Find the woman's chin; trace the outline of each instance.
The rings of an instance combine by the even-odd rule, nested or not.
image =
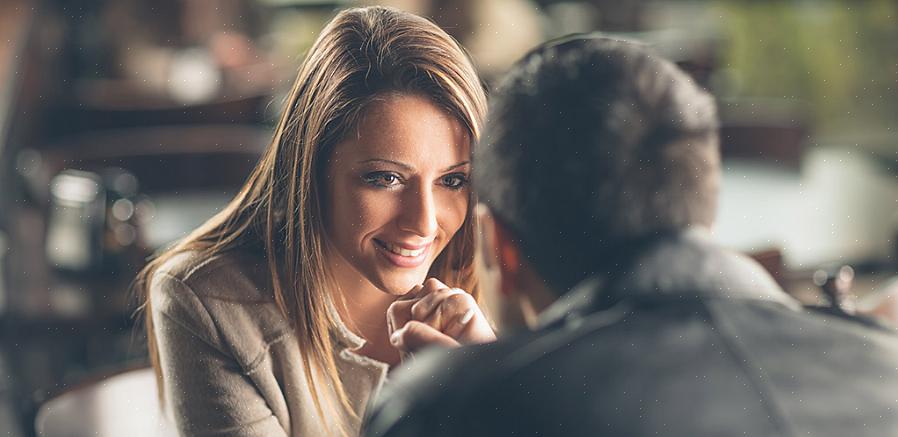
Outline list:
[[[426,278],[426,275],[419,278],[418,277],[410,278],[385,278],[377,285],[380,290],[387,294],[399,297],[403,296],[409,293],[412,288],[423,283]]]

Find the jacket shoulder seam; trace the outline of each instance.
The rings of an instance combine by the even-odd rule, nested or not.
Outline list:
[[[264,341],[264,345],[252,360],[244,366],[244,373],[247,375],[251,375],[258,371],[261,365],[265,360],[271,347],[286,340],[290,336],[290,331],[284,331],[275,336],[272,339]]]
[[[204,301],[194,289],[183,280],[172,274],[163,270],[160,274],[169,278],[187,290],[197,302],[202,310],[202,314],[197,314],[215,330],[209,334],[215,337],[207,339],[217,349],[222,352],[225,352],[225,345],[223,341],[220,326],[211,314]],[[236,358],[232,350],[226,353]],[[166,314],[169,319],[175,320],[176,318],[170,315]],[[198,336],[203,337],[200,333],[196,333]],[[190,331],[193,332],[192,328]]]

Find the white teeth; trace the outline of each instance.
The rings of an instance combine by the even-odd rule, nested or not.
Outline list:
[[[388,250],[395,254],[400,255],[406,257],[416,257],[422,254],[426,248],[424,248],[413,250],[409,250],[393,244],[387,244]]]

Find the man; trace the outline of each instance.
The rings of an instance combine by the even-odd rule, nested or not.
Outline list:
[[[851,317],[811,313],[783,292],[755,262],[714,245],[708,236],[714,217],[720,172],[716,112],[712,99],[674,66],[634,43],[583,35],[540,47],[514,66],[494,98],[490,120],[475,160],[474,187],[495,218],[491,241],[498,257],[504,300],[531,313],[535,331],[449,352],[424,353],[386,387],[369,415],[367,436],[598,436],[773,436],[898,436],[898,339],[890,330]],[[399,346],[416,345],[409,333],[400,331]]]

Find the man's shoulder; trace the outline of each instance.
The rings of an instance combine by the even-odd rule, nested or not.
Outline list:
[[[509,358],[529,345],[542,334],[528,331],[523,331],[488,344],[467,346],[455,349],[432,348],[419,353],[394,373],[369,407],[364,436],[425,435],[455,435],[453,424],[472,408],[480,409],[472,404],[472,399],[482,399],[483,395],[490,392],[503,377],[508,375]]]
[[[893,406],[887,402],[869,403],[863,415],[851,408],[866,397],[879,398],[898,389],[898,337],[894,332],[848,318],[823,316],[770,301],[696,298],[676,303],[635,305],[574,318],[534,332],[523,333],[486,345],[428,352],[395,374],[372,411],[368,428],[369,436],[453,435],[463,431],[471,435],[494,435],[494,430],[539,429],[564,423],[572,431],[599,425],[627,433],[640,413],[665,423],[686,435],[718,435],[734,423],[760,433],[776,429],[778,422],[809,431],[842,422],[842,430],[850,433],[858,420],[873,421]],[[721,411],[701,423],[692,424],[676,419],[697,406]],[[809,409],[807,398],[826,393],[827,405]],[[807,421],[802,417],[823,410],[830,418]],[[647,412],[638,407],[645,398],[660,403]],[[770,404],[784,405],[788,412],[768,410]],[[691,405],[676,401],[689,392]],[[880,419],[879,428],[898,424]],[[542,412],[536,417],[524,412],[535,410]]]
[[[460,397],[467,397],[479,390],[488,390],[488,382],[507,374],[508,366],[512,364],[508,359],[534,343],[543,333],[528,331],[522,331],[490,343],[467,346],[455,349],[431,348],[418,354],[398,371],[391,383],[390,389],[401,390],[404,394],[426,402],[430,396],[443,395],[442,391],[451,391]]]
[[[564,361],[572,349],[593,348],[600,354],[609,344],[598,343],[590,345],[588,340],[606,334],[606,329],[616,326],[628,315],[625,307],[616,307],[559,325],[546,326],[534,331],[524,330],[503,337],[495,342],[452,349],[434,348],[420,353],[409,363],[397,370],[370,407],[365,436],[458,435],[463,432],[473,436],[493,435],[499,430],[508,431],[505,426],[518,419],[514,415],[527,409],[553,400],[543,388],[532,390],[531,379],[535,371],[543,376],[552,375],[551,368]],[[517,411],[509,416],[502,412]]]

